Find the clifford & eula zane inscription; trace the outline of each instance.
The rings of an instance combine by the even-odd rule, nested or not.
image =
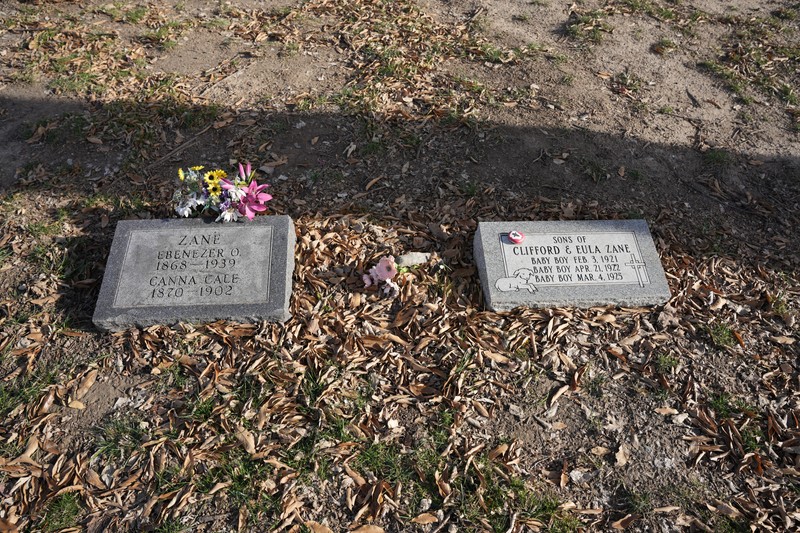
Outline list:
[[[620,221],[494,222],[480,222],[474,241],[475,256],[487,305],[492,310],[507,310],[518,306],[543,307],[611,305],[654,305],[666,302],[671,295],[647,225],[643,220]]]
[[[133,325],[141,326],[181,322],[200,322],[224,319],[241,321],[262,320],[284,321],[289,318],[289,302],[294,261],[295,236],[293,223],[288,216],[267,216],[242,224],[225,225],[209,223],[201,219],[182,220],[120,221],[117,227],[93,320],[100,329],[116,330]]]

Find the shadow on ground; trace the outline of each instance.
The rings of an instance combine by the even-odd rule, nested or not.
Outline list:
[[[215,106],[187,106],[170,100],[144,104],[122,101],[96,107],[53,97],[32,101],[6,95],[0,98],[2,143],[7,161],[2,178],[7,194],[6,211],[12,213],[21,194],[57,222],[72,222],[78,234],[61,237],[64,249],[62,278],[67,284],[91,290],[81,298],[64,300],[72,322],[88,325],[116,219],[174,217],[171,202],[177,168],[200,164],[232,170],[236,161],[253,161],[271,187],[273,212],[294,217],[348,213],[378,217],[390,216],[398,203],[430,211],[442,205],[469,198],[482,219],[592,218],[597,216],[647,219],[655,235],[662,235],[662,220],[671,219],[670,230],[682,233],[667,237],[692,254],[722,254],[742,261],[775,262],[780,269],[796,269],[794,253],[786,253],[786,247],[797,247],[791,234],[800,210],[800,159],[768,158],[753,154],[642,143],[634,138],[583,129],[520,128],[488,123],[372,123],[339,114],[222,109]],[[536,206],[541,198],[562,207],[545,215]],[[58,261],[37,249],[26,251],[36,262]],[[18,287],[36,285],[22,274]]]

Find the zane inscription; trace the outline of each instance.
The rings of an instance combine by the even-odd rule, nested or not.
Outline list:
[[[243,304],[263,302],[269,298],[269,268],[253,268],[256,261],[269,265],[272,242],[272,228],[268,226],[252,226],[244,233],[234,228],[221,228],[192,232],[183,229],[163,230],[135,230],[131,232],[113,305],[117,307],[140,307],[161,306]]]
[[[629,284],[643,287],[650,284],[650,278],[634,232],[587,232],[578,234],[557,234],[553,233],[529,235],[522,243],[513,243],[507,234],[500,234],[500,239],[503,262],[507,277],[496,280],[495,288],[502,292],[525,290],[532,293],[536,291],[538,286],[559,286],[613,284]]]

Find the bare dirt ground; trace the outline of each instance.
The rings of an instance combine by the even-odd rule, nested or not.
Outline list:
[[[616,530],[792,531],[800,521],[800,374],[797,330],[800,202],[800,3],[789,1],[615,0],[553,1],[340,0],[195,2],[0,2],[0,353],[0,531],[536,531]],[[198,164],[231,170],[237,161],[252,161],[271,188],[270,212],[291,215],[299,229],[291,320],[286,324],[173,325],[104,335],[90,320],[116,220],[172,216],[176,170]],[[663,308],[519,309],[498,315],[484,309],[470,244],[478,220],[558,220],[644,217],[651,226],[674,297]],[[429,251],[432,260],[401,275],[397,300],[363,288],[360,277],[382,254]]]

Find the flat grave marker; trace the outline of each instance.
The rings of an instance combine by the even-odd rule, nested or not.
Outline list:
[[[611,305],[630,306],[660,305],[670,300],[670,292],[662,266],[645,220],[601,220],[597,221],[507,222],[479,222],[474,239],[474,254],[487,307],[496,311],[509,310],[519,306],[540,308],[569,306],[586,307]]]
[[[93,319],[99,329],[115,331],[129,327],[182,322],[206,322],[223,319],[245,322],[264,320],[281,321],[288,320],[294,262],[295,234],[293,221],[287,216],[263,216],[244,223],[219,224],[200,219],[176,219],[120,221],[117,225]]]

